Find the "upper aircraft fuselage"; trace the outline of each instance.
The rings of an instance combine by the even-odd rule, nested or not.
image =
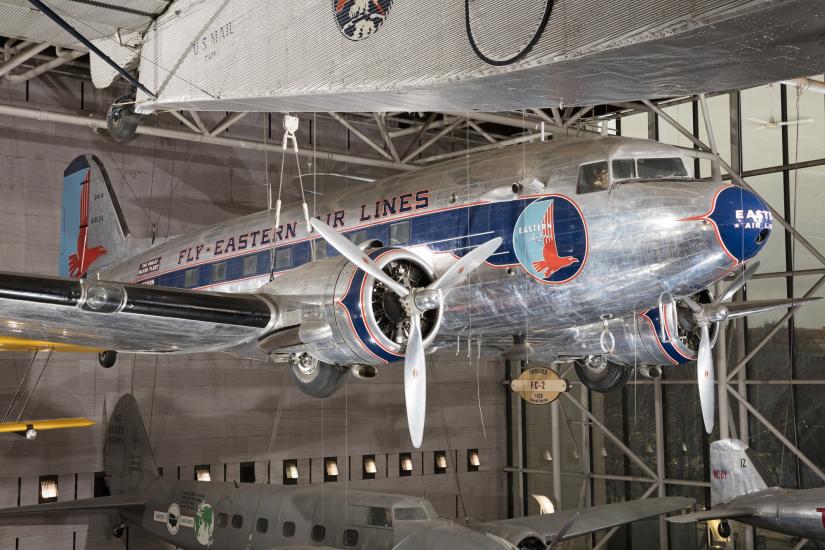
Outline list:
[[[504,240],[500,248],[464,287],[454,290],[447,298],[438,341],[454,341],[457,334],[470,329],[495,337],[540,329],[561,331],[655,308],[663,296],[685,296],[706,288],[763,248],[773,223],[768,206],[752,192],[720,182],[694,179],[691,175],[694,161],[687,150],[639,139],[611,137],[530,144],[478,155],[339,191],[329,191],[310,206],[310,212],[357,243],[375,242],[385,247],[406,247],[441,274],[457,256],[497,236]],[[274,227],[275,212],[260,212],[172,239],[100,272],[101,279],[226,292],[254,291],[294,295],[283,287],[304,273],[295,269],[315,259],[338,256],[317,234],[308,235],[300,204],[283,208],[278,227]],[[351,296],[359,278],[352,274],[348,286],[331,283],[337,301],[349,309],[359,309],[364,297]]]

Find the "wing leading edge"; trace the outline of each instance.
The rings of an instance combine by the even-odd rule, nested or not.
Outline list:
[[[92,280],[80,280],[0,272],[0,335],[42,341],[129,352],[185,352],[222,350],[257,338],[273,327],[277,318],[276,307],[261,294],[228,294]]]
[[[559,540],[564,540],[667,513],[675,512],[687,508],[695,503],[694,499],[679,497],[644,498],[643,499],[542,515],[509,519],[482,524],[479,529],[494,531],[501,537],[502,529],[512,529],[514,533],[520,530],[529,530],[543,536],[546,542],[550,542],[577,513],[579,515]]]

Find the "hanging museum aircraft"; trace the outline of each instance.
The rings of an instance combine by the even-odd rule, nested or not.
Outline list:
[[[700,152],[637,139],[604,137],[539,143],[475,155],[472,162],[458,160],[331,193],[319,198],[311,219],[299,205],[234,219],[153,245],[130,235],[103,167],[95,157],[80,156],[65,170],[60,269],[60,278],[14,273],[0,273],[0,334],[101,349],[101,365],[112,366],[116,352],[167,353],[223,351],[247,357],[289,362],[294,380],[305,393],[323,398],[341,386],[348,371],[369,378],[379,365],[404,361],[405,399],[413,444],[418,447],[423,437],[426,383],[425,351],[453,346],[464,336],[489,352],[506,353],[518,345],[537,361],[576,360],[577,375],[591,390],[608,391],[624,384],[634,366],[679,365],[699,359],[698,380],[706,429],[712,429],[714,407],[712,349],[715,322],[801,303],[799,299],[724,304],[747,280],[757,265],[743,266],[764,247],[772,227],[771,209],[754,192],[720,182],[718,164],[711,181],[692,178],[690,168]],[[708,288],[734,273],[736,280],[714,300]]]
[[[43,44],[83,51],[97,48],[120,65],[137,70],[142,89],[137,96],[137,110],[142,113],[184,109],[220,111],[482,111],[581,106],[739,89],[822,72],[825,65],[825,5],[817,0],[701,0],[641,0],[631,3],[578,0],[535,0],[519,2],[517,10],[506,0],[467,1],[310,0],[284,5],[256,0],[131,0],[127,3],[65,0],[0,0],[0,35],[28,42],[12,50],[25,56]],[[91,77],[96,87],[108,87],[119,73],[95,54],[90,57]],[[50,19],[49,12],[63,18],[64,27]],[[57,55],[52,66],[70,59]]]
[[[667,519],[675,523],[687,523],[699,521],[722,520],[718,527],[719,534],[724,537],[730,536],[732,530],[727,520],[734,520],[758,527],[818,541],[825,541],[825,489],[819,488],[800,490],[785,489],[768,484],[769,476],[766,469],[744,442],[736,439],[726,439],[713,442],[710,447],[711,501],[712,509]]]
[[[121,536],[130,522],[178,548],[196,550],[207,547],[217,550],[245,548],[251,550],[330,547],[381,550],[490,550],[512,549],[535,550],[554,547],[557,542],[632,522],[684,509],[695,503],[693,499],[678,497],[651,498],[544,515],[474,523],[439,518],[431,503],[419,497],[354,490],[333,489],[328,486],[304,488],[255,484],[166,480],[160,479],[137,403],[132,394],[126,394],[117,402],[108,425],[104,453],[105,477],[111,496],[0,509],[0,517],[77,512],[115,512],[118,518],[113,526],[113,534]]]

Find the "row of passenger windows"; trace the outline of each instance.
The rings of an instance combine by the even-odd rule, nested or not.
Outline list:
[[[211,270],[206,284],[213,284],[227,281],[227,260],[193,268],[184,271],[184,287],[191,288],[204,285],[201,273],[206,269]],[[270,256],[269,252],[257,252],[243,257],[243,263],[240,278],[244,278],[268,272],[269,268]],[[400,246],[410,243],[410,224],[409,220],[389,225],[389,246]],[[281,271],[293,267],[293,247],[282,247],[275,250],[274,257],[274,271]],[[315,259],[322,259],[328,257],[327,242],[319,238],[312,242]],[[363,229],[346,235],[355,244],[360,244],[369,240],[373,232]],[[261,266],[264,259],[266,260],[266,269],[262,271]]]
[[[361,517],[349,518],[353,521],[359,521],[368,526],[376,527],[391,528],[393,524],[393,516],[400,521],[416,521],[429,519],[427,512],[423,507],[411,507],[391,509],[380,507],[350,506],[351,512],[353,508],[364,509]],[[235,514],[230,517],[227,513],[220,512],[217,516],[216,527],[225,528],[230,524],[234,529],[242,529],[244,522],[243,515]],[[344,546],[357,546],[359,536],[357,529],[349,528],[343,532],[342,541]],[[310,536],[314,542],[323,542],[326,537],[326,529],[324,525],[312,525]],[[295,537],[296,525],[293,521],[285,521],[282,525],[282,537],[287,538]],[[265,534],[269,529],[269,523],[268,518],[257,518],[255,529],[258,533]]]

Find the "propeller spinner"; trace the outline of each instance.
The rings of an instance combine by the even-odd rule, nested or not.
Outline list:
[[[464,282],[469,273],[477,268],[498,249],[502,242],[501,238],[495,238],[477,247],[452,264],[443,275],[425,287],[408,289],[396,281],[375,264],[369,256],[352,242],[318,219],[310,219],[311,225],[330,245],[357,267],[382,283],[399,297],[410,320],[410,330],[406,346],[404,372],[405,399],[408,425],[412,442],[415,448],[420,447],[423,437],[426,408],[426,361],[421,326],[421,313],[440,307],[446,294]]]

